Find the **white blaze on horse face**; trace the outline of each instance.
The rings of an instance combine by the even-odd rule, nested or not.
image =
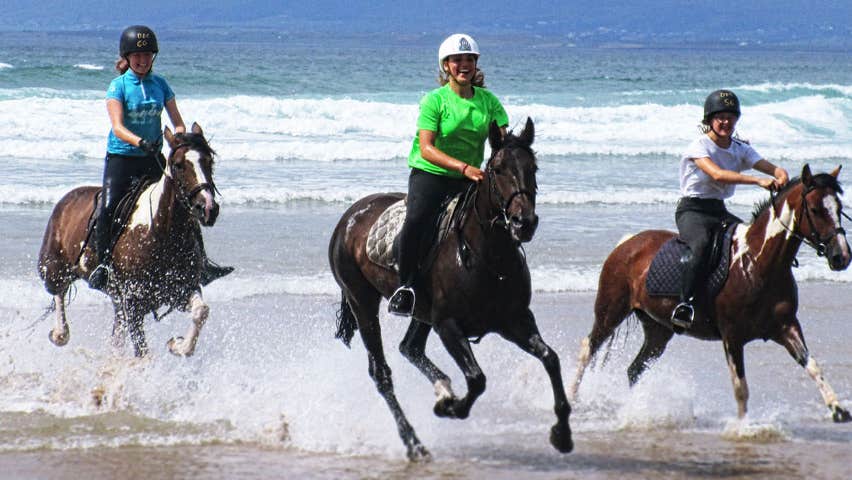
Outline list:
[[[207,178],[202,167],[201,156],[199,152],[190,149],[185,155],[185,160],[191,167],[197,179],[199,184],[211,184],[210,179]],[[201,192],[205,201],[205,218],[209,218],[210,212],[213,206],[213,198],[211,193],[206,189]]]

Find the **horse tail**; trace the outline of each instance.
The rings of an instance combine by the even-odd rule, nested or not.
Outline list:
[[[355,332],[358,328],[357,321],[347,300],[344,294],[342,296],[340,306],[336,314],[337,320],[337,331],[334,337],[340,339],[348,348]]]

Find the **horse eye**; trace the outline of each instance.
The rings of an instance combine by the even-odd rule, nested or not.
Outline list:
[[[179,163],[175,163],[174,166],[177,170],[183,170],[185,167],[183,163],[184,162],[177,162]]]

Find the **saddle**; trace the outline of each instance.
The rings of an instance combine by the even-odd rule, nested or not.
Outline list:
[[[406,204],[407,196],[389,206],[379,217],[369,230],[366,242],[366,249],[369,260],[376,264],[396,271],[397,265],[397,240],[406,216]],[[437,221],[437,232],[433,237],[429,251],[421,268],[426,269],[434,256],[433,253],[439,244],[447,237],[452,225],[460,199],[465,193],[461,193],[452,197],[445,202]]]
[[[681,291],[681,279],[686,267],[680,260],[683,255],[689,251],[688,246],[676,237],[664,243],[652,261],[646,280],[646,288],[649,296],[679,296]],[[730,254],[733,232],[738,222],[724,224],[715,232],[713,241],[705,264],[707,273],[703,286],[697,287],[696,296],[711,300],[717,295],[726,282],[729,270],[730,260]]]
[[[124,230],[133,212],[138,199],[148,186],[154,183],[154,179],[148,177],[144,177],[138,181],[133,183],[129,191],[119,202],[116,208],[111,226],[109,248],[112,250],[119,237]],[[85,239],[80,252],[80,256],[85,251],[90,242],[93,242],[94,230],[100,213],[104,207],[102,201],[103,191],[101,188],[94,197],[94,207],[88,221]]]

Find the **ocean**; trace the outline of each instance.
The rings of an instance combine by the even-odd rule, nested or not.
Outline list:
[[[203,290],[212,311],[193,358],[175,358],[166,351],[165,340],[184,331],[190,319],[179,313],[145,323],[152,354],[142,361],[108,347],[113,311],[106,297],[78,281],[69,308],[71,343],[59,349],[46,339],[51,320],[38,320],[50,300],[36,273],[38,250],[52,206],[72,187],[100,183],[108,129],[104,92],[112,77],[118,32],[0,32],[0,350],[0,478],[61,478],[86,474],[93,478],[235,478],[239,477],[398,478],[843,478],[852,446],[852,424],[833,425],[813,382],[779,345],[757,341],[746,348],[746,370],[751,392],[749,416],[739,422],[721,343],[675,337],[664,357],[630,390],[624,372],[641,344],[640,328],[614,343],[609,361],[588,372],[571,416],[576,452],[560,456],[546,440],[553,417],[549,383],[541,364],[500,338],[489,336],[473,348],[489,382],[468,420],[450,421],[432,415],[433,388],[396,350],[408,324],[382,313],[385,347],[402,407],[435,460],[429,465],[408,465],[390,414],[368,375],[365,349],[356,336],[350,351],[333,338],[339,293],[326,259],[329,235],[343,211],[358,198],[378,191],[404,191],[407,185],[406,157],[413,138],[420,96],[436,86],[437,48],[444,34],[305,35],[261,30],[235,30],[215,35],[197,31],[162,31],[155,70],[170,82],[187,125],[198,121],[217,153],[215,173],[222,209],[217,225],[204,231],[210,257],[237,270]],[[532,275],[533,309],[544,338],[560,355],[565,383],[572,381],[580,339],[589,332],[600,264],[622,236],[645,229],[674,229],[679,154],[697,134],[704,96],[718,88],[734,89],[744,104],[738,130],[763,156],[797,176],[805,163],[818,172],[849,163],[852,146],[852,63],[846,50],[795,50],[756,45],[720,47],[577,46],[567,38],[526,35],[478,36],[487,85],[502,101],[518,131],[528,116],[535,121],[540,227],[525,249]],[[799,253],[800,318],[810,348],[846,408],[852,407],[852,329],[847,318],[852,271],[834,272],[806,246]],[[740,185],[728,208],[745,220],[767,192]],[[434,338],[426,350],[464,392],[464,377]],[[97,407],[91,398],[93,389],[105,391],[106,404]]]

